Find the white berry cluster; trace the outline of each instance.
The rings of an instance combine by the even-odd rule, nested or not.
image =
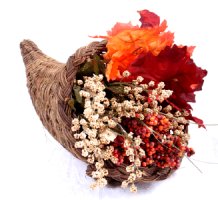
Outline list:
[[[106,98],[105,87],[102,83],[103,75],[93,75],[93,77],[84,77],[84,81],[80,80],[77,81],[77,85],[83,86],[82,90],[79,92],[80,96],[84,98],[84,109],[83,114],[78,118],[74,118],[72,121],[72,129],[74,136],[77,141],[75,144],[75,148],[80,148],[82,152],[82,156],[87,158],[87,162],[91,164],[95,163],[96,171],[92,171],[92,176],[96,181],[92,184],[91,188],[102,187],[107,184],[107,180],[104,177],[108,175],[108,170],[104,166],[104,161],[109,159],[114,162],[116,162],[116,158],[113,157],[113,146],[109,145],[116,137],[117,133],[111,129],[115,127],[117,123],[111,118],[105,115],[105,111],[110,105],[108,98]]]

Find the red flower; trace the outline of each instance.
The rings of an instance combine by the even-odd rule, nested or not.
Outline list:
[[[202,89],[203,82],[204,82],[203,78],[207,75],[207,71],[197,67],[193,60],[190,57],[190,49],[186,47],[179,47],[175,45],[171,47],[168,46],[163,50],[156,56],[150,53],[141,53],[137,59],[131,64],[127,70],[132,74],[128,78],[128,82],[134,79],[139,75],[144,77],[144,81],[148,83],[148,82],[152,80],[158,82],[162,81],[166,84],[165,88],[173,91],[173,95],[170,97],[169,101],[179,108],[182,109],[190,110],[191,106],[187,102],[195,102],[195,96],[194,92]]]

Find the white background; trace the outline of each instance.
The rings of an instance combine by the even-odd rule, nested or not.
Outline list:
[[[194,125],[191,126],[191,145],[196,150],[196,154],[193,158],[195,163],[204,173],[201,173],[185,159],[181,168],[166,181],[145,185],[141,185],[137,194],[131,194],[128,190],[107,188],[101,190],[91,191],[89,187],[91,179],[85,176],[86,165],[75,159],[52,138],[43,127],[33,108],[26,86],[25,69],[20,55],[19,42],[25,39],[31,39],[47,54],[62,62],[66,62],[67,58],[78,48],[93,40],[87,35],[105,34],[117,21],[138,23],[138,17],[137,10],[148,9],[156,13],[168,21],[169,30],[175,33],[175,42],[178,44],[197,45],[193,57],[197,65],[207,69],[209,73],[205,81],[204,87],[202,92],[197,93],[197,103],[193,106],[195,115],[204,119],[205,123],[218,123],[217,90],[218,81],[217,76],[218,28],[217,30],[218,8],[216,0],[183,0],[179,1],[171,0],[79,0],[63,0],[59,1],[33,0],[0,0],[0,200],[11,200],[18,199],[27,200],[50,199],[55,200],[90,199],[134,199],[132,198],[155,200],[160,199],[165,200],[178,199],[208,199],[212,200],[217,199],[217,191],[218,165],[213,163],[218,163],[218,127],[208,126],[207,130],[199,129]],[[205,163],[196,160],[211,162]]]

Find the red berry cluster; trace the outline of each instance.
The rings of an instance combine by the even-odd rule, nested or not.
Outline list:
[[[194,154],[193,148],[188,148],[186,144],[183,143],[181,136],[175,135],[170,133],[170,129],[172,128],[171,123],[168,118],[163,115],[157,114],[148,114],[143,121],[143,123],[137,119],[131,119],[127,118],[122,120],[122,126],[127,130],[125,131],[134,133],[133,137],[139,136],[142,140],[142,144],[139,146],[145,151],[145,155],[141,157],[141,166],[144,167],[154,165],[161,168],[165,168],[169,167],[175,169],[179,167],[181,162],[181,159],[186,152],[188,157]],[[118,165],[124,163],[128,164],[130,163],[126,154],[126,148],[124,145],[124,136],[118,135],[113,144],[114,148],[114,155],[118,160]]]
[[[123,163],[128,163],[129,165],[129,162],[126,156],[126,148],[124,146],[124,140],[125,140],[123,136],[118,135],[115,139],[113,143],[114,148],[113,155],[115,157],[118,159],[117,164],[117,165],[121,165]]]

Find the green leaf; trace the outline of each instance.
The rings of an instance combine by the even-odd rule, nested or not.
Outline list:
[[[121,85],[111,85],[106,88],[112,92],[112,93],[117,94],[124,94],[124,86],[120,84]]]
[[[82,98],[79,93],[81,89],[81,87],[76,85],[73,87],[74,94],[76,98],[76,101],[81,104],[82,104]]]
[[[87,62],[81,67],[80,68],[77,73],[79,76],[91,76],[93,73],[93,66],[92,62]]]
[[[75,103],[75,99],[73,98],[71,98],[68,102],[68,104],[72,110],[76,111],[76,108],[74,107]]]
[[[93,70],[96,75],[99,75],[99,63],[100,59],[98,55],[96,53],[93,57],[92,63],[93,65]]]
[[[92,59],[91,59],[85,63],[85,64],[81,66],[77,73],[77,77],[80,78],[82,78],[84,76],[92,76],[94,74],[98,75],[98,74],[102,73],[100,74],[105,74],[105,64],[103,60],[96,54],[94,54]]]
[[[108,86],[115,86],[119,85],[128,86],[135,86],[131,83],[127,82],[112,82],[108,84],[110,85]]]

